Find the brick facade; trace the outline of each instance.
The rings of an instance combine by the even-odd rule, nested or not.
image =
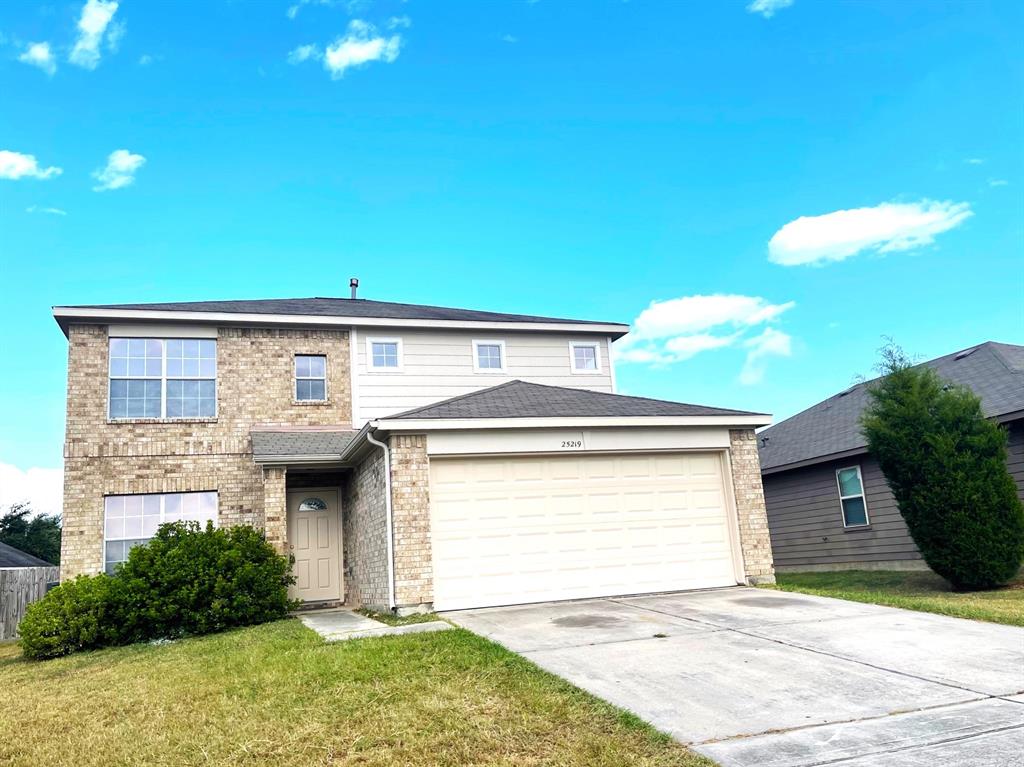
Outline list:
[[[401,608],[433,603],[432,553],[430,531],[429,488],[429,461],[426,449],[427,435],[397,435],[390,438],[392,470],[392,508],[394,539],[396,602]]]
[[[748,583],[775,583],[772,553],[755,431],[751,429],[730,430],[730,463],[736,508],[739,523],[740,541],[745,573]]]
[[[248,524],[267,529],[268,535],[282,550],[285,544],[284,470],[263,473],[252,461],[249,431],[255,425],[349,425],[351,414],[348,333],[342,330],[274,328],[219,328],[217,342],[217,418],[159,421],[149,419],[109,422],[107,418],[108,372],[108,333],[106,325],[71,325],[69,340],[62,558],[62,578],[103,569],[103,498],[105,494],[176,492],[215,490],[219,493],[219,525]],[[294,354],[326,354],[328,362],[328,402],[312,404],[294,402]],[[269,492],[265,494],[264,479],[270,478]]]
[[[376,446],[349,474],[343,483],[341,496],[346,602],[353,605],[362,605],[385,611],[389,604],[387,562],[387,542],[385,492],[385,472],[383,451]]]

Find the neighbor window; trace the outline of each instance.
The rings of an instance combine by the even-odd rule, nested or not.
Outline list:
[[[401,369],[402,363],[402,356],[401,341],[397,339],[381,339],[367,338],[367,350],[368,366],[370,370],[387,370],[396,371]]]
[[[505,368],[505,349],[503,341],[479,340],[472,343],[474,354],[474,368],[479,372],[503,372]]]
[[[844,526],[849,527],[865,526],[869,523],[863,488],[862,476],[859,466],[837,469],[837,480],[841,502]]]
[[[116,564],[125,560],[132,547],[146,543],[155,536],[157,529],[161,524],[178,521],[195,521],[205,528],[207,521],[217,525],[218,496],[216,492],[192,492],[186,493],[106,496],[105,501],[105,568],[108,573],[112,573]]]
[[[597,343],[570,343],[570,356],[572,373],[600,373],[600,365],[599,348]]]
[[[216,341],[211,339],[110,338],[109,343],[109,418],[114,419],[157,418],[213,418],[216,414]]]
[[[326,401],[326,357],[322,355],[295,355],[295,398],[299,401]]]

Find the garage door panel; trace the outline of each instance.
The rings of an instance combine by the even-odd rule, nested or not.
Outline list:
[[[431,462],[431,492],[435,606],[444,609],[732,585],[735,579],[721,476],[721,462],[716,454],[636,454],[630,455],[436,459]]]

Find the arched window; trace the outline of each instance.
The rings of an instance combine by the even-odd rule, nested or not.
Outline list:
[[[327,510],[328,507],[325,501],[317,497],[310,497],[303,500],[300,504],[298,508],[299,511],[322,511]]]

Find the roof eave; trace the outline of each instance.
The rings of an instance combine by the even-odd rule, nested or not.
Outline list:
[[[761,472],[763,476],[775,474],[837,460],[869,453],[868,452],[866,445],[846,450],[815,457],[780,465],[766,468],[762,466]]]
[[[556,331],[607,336],[617,340],[629,331],[629,326],[623,323],[532,321],[413,319],[316,315],[165,310],[107,309],[91,307],[53,306],[53,316],[67,337],[70,323],[99,323],[123,321],[192,323],[226,325],[265,325],[367,327],[391,327],[544,331]]]
[[[741,427],[752,428],[770,423],[771,416],[764,414],[739,415],[646,416],[533,417],[463,418],[391,418],[379,419],[371,422],[374,429],[402,432],[483,429],[573,428],[626,427],[683,427],[688,426]]]

